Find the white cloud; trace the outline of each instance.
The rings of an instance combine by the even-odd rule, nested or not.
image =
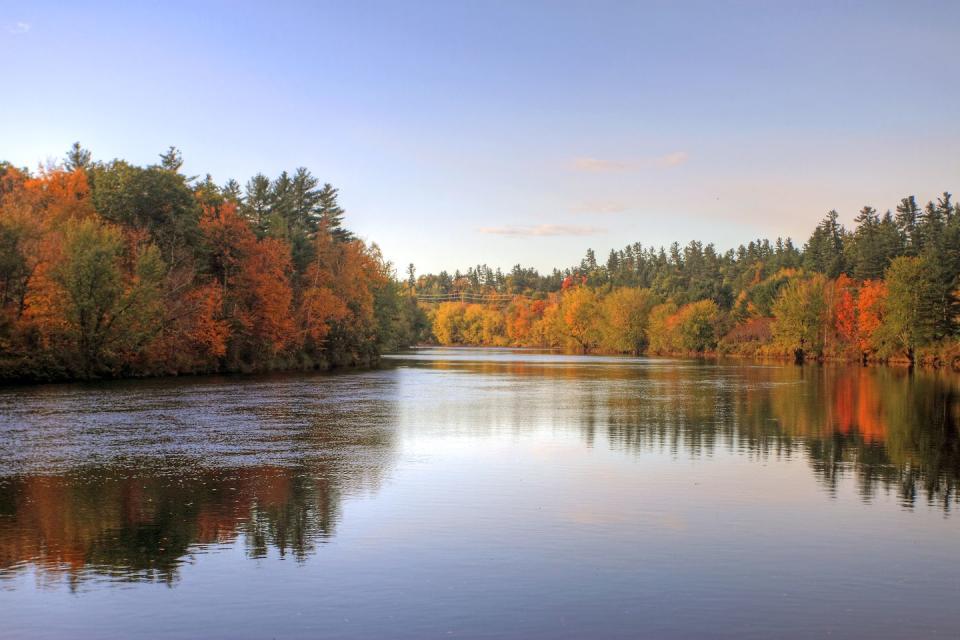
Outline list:
[[[613,172],[635,170],[651,168],[669,168],[679,166],[687,162],[690,156],[684,151],[676,151],[665,155],[630,161],[603,159],[592,157],[578,157],[573,160],[572,166],[574,170],[585,172]]]
[[[606,229],[589,226],[546,224],[531,226],[522,226],[512,225],[493,227],[483,227],[477,230],[481,233],[497,235],[530,237],[535,236],[583,236],[604,233]]]
[[[29,23],[20,21],[12,25],[7,27],[7,31],[12,34],[22,34],[26,33],[31,30],[31,26]]]

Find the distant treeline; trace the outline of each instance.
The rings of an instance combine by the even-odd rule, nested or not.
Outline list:
[[[634,244],[610,253],[605,263],[599,263],[591,249],[579,265],[545,275],[517,265],[508,275],[481,265],[464,273],[416,276],[411,264],[406,286],[420,294],[515,294],[510,304],[443,303],[430,309],[434,339],[443,344],[508,345],[548,347],[579,351],[676,354],[712,352],[793,357],[799,359],[903,360],[960,366],[960,306],[960,207],[946,193],[921,208],[912,196],[882,215],[869,206],[859,212],[854,230],[845,230],[832,210],[816,228],[803,248],[797,248],[790,239],[760,240],[723,253],[695,241],[682,248],[676,242],[667,251]]]
[[[336,188],[320,182],[304,167],[271,180],[259,173],[242,186],[233,180],[220,187],[209,178],[199,179],[182,174],[180,152],[171,147],[154,166],[139,167],[120,160],[96,162],[76,143],[63,163],[34,173],[0,162],[0,380],[46,380],[363,365],[373,362],[381,351],[414,342],[424,317],[409,296],[405,296],[378,248],[354,237],[344,226]]]

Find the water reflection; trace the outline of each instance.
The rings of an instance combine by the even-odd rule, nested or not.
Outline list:
[[[376,491],[394,456],[393,375],[374,374],[360,384],[356,378],[269,378],[256,381],[207,379],[179,385],[168,381],[13,390],[0,398],[4,411],[0,449],[0,501],[0,579],[36,568],[40,579],[55,582],[63,578],[74,588],[87,578],[173,583],[190,556],[239,544],[250,558],[265,558],[271,550],[301,562],[334,534],[343,496]]]
[[[175,583],[184,564],[196,555],[240,547],[248,558],[285,557],[303,562],[336,533],[344,498],[375,493],[392,471],[404,437],[485,438],[504,429],[523,434],[547,430],[579,433],[586,449],[602,446],[622,452],[697,459],[725,452],[759,463],[803,459],[829,493],[850,476],[867,503],[880,491],[895,493],[905,507],[925,500],[947,513],[957,504],[960,473],[960,394],[954,377],[887,369],[767,366],[614,358],[574,358],[532,353],[437,350],[392,360],[386,370],[345,376],[151,382],[9,390],[0,396],[0,577],[8,578],[33,570],[45,581],[65,580],[74,588],[86,579]]]
[[[673,455],[710,456],[719,448],[736,451],[757,460],[805,457],[824,486],[833,491],[842,477],[855,475],[861,496],[867,501],[879,490],[896,492],[904,506],[912,506],[919,500],[938,504],[946,511],[960,502],[957,487],[960,476],[960,383],[954,374],[900,369],[833,366],[804,367],[601,357],[576,357],[502,351],[491,357],[464,349],[454,356],[427,353],[404,360],[416,366],[472,377],[482,376],[489,391],[500,391],[500,398],[473,409],[485,412],[480,428],[503,424],[575,422],[589,447],[602,429],[611,447],[640,452],[659,452]]]
[[[5,479],[0,494],[0,528],[0,566],[9,572],[33,565],[42,569],[48,578],[66,577],[73,586],[86,577],[101,575],[127,581],[175,581],[178,569],[189,554],[214,546],[242,540],[249,558],[266,557],[269,547],[302,560],[315,551],[316,545],[332,535],[338,516],[339,488],[330,479],[297,469],[258,467],[226,471],[206,471],[172,481],[167,477],[100,468],[85,469],[67,476],[30,476]]]

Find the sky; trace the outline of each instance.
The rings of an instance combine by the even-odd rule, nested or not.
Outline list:
[[[820,218],[834,207],[848,225],[866,203],[884,211],[909,194],[927,202],[942,191],[960,189],[960,2],[561,2],[489,1],[343,2],[57,2],[0,0],[0,53],[5,61],[0,96],[0,158],[30,168],[60,157],[77,140],[101,161],[117,157],[149,165],[171,144],[182,149],[187,174],[211,174],[218,183],[305,166],[340,189],[349,228],[377,244],[402,273],[411,261],[420,273],[462,269],[481,263],[508,269],[517,263],[545,270],[577,264],[589,246],[600,256],[634,241],[656,246],[699,239],[726,250],[756,237],[791,236],[801,245]]]

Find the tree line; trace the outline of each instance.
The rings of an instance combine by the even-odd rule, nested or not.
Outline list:
[[[590,249],[580,264],[545,275],[518,265],[506,274],[483,265],[450,275],[446,272],[417,276],[412,264],[408,269],[406,287],[417,293],[444,294],[497,292],[515,295],[507,305],[444,303],[431,309],[432,336],[442,344],[504,345],[560,348],[582,352],[652,353],[667,354],[716,352],[749,355],[787,356],[798,359],[898,360],[960,366],[960,206],[946,193],[922,207],[910,196],[882,215],[869,205],[860,211],[851,230],[844,229],[835,210],[828,213],[801,248],[788,239],[758,240],[723,253],[699,241],[657,249],[637,243],[611,252],[602,263]]]
[[[93,161],[90,152],[75,144],[62,162],[33,172],[0,162],[0,380],[51,380],[119,376],[163,375],[362,365],[372,363],[381,351],[411,343],[420,312],[402,292],[391,267],[375,245],[359,240],[345,227],[337,189],[321,182],[303,167],[271,179],[259,173],[243,186],[232,180],[219,187],[208,175],[201,179],[183,174],[181,153],[171,146],[152,166],[137,166],[122,160]]]
[[[417,275],[412,264],[401,281],[376,246],[356,238],[345,225],[338,190],[302,168],[271,178],[259,173],[243,184],[184,175],[181,153],[171,146],[154,165],[137,166],[122,160],[97,161],[77,143],[60,163],[33,172],[0,162],[0,380],[41,380],[351,366],[373,363],[381,352],[428,340],[446,344],[530,346],[623,353],[725,353],[790,356],[798,360],[834,358],[960,364],[957,291],[960,286],[960,208],[947,193],[921,207],[912,196],[884,214],[864,206],[850,231],[831,210],[800,248],[789,239],[757,240],[725,252],[698,241],[658,249],[637,243],[612,251],[603,262],[589,249],[579,264],[545,274],[517,265],[507,273],[482,264],[462,272]],[[496,304],[417,304],[416,296],[462,295],[470,298],[496,293]]]

